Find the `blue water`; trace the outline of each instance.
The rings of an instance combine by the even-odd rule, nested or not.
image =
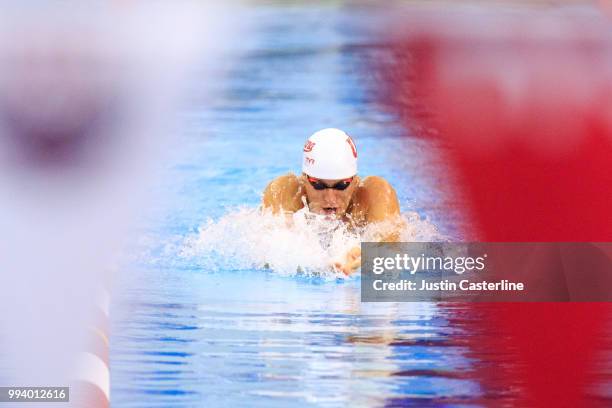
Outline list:
[[[360,153],[360,174],[384,176],[396,187],[403,211],[419,218],[415,236],[430,234],[432,225],[442,236],[459,237],[462,223],[444,190],[443,165],[436,159],[437,147],[404,134],[396,119],[378,106],[374,97],[375,80],[368,75],[365,63],[374,56],[384,58],[384,50],[376,48],[376,17],[366,10],[319,6],[257,6],[246,14],[256,22],[253,31],[228,52],[227,74],[211,83],[193,84],[196,90],[216,92],[208,102],[195,102],[180,113],[187,129],[175,136],[174,150],[141,221],[141,228],[132,246],[136,254],[123,264],[117,274],[111,353],[113,407],[171,407],[398,406],[449,406],[480,394],[478,383],[460,376],[435,374],[465,372],[473,363],[461,345],[437,347],[435,343],[463,335],[447,324],[448,312],[430,303],[360,304],[359,277],[345,280],[298,276],[248,266],[234,258],[241,231],[225,231],[218,225],[224,219],[230,223],[240,207],[250,209],[258,207],[263,189],[272,178],[290,171],[299,172],[303,142],[312,132],[325,127],[341,127],[354,137]],[[205,225],[213,225],[219,246],[203,255],[188,244],[190,239],[197,241]]]

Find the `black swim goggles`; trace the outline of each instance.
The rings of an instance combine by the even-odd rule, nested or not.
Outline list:
[[[348,188],[355,177],[342,180],[338,182],[331,186],[329,186],[319,179],[307,176],[309,182],[315,190],[324,190],[329,188],[342,191]]]

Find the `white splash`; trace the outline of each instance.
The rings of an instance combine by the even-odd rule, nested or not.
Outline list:
[[[345,276],[332,267],[334,262],[343,260],[347,251],[363,242],[371,241],[378,235],[392,225],[397,225],[398,220],[380,223],[358,230],[353,230],[340,220],[330,220],[303,209],[293,214],[276,215],[253,208],[240,208],[225,215],[215,222],[211,218],[199,228],[199,232],[186,239],[180,255],[208,271],[256,269],[270,269],[282,275],[291,276],[298,274],[317,276],[332,279]],[[415,213],[411,212],[402,215],[400,221],[403,225],[400,234],[400,241],[435,241],[446,240],[431,222],[422,219]]]

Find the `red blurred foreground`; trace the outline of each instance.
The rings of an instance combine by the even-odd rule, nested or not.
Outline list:
[[[402,28],[392,35],[392,64],[382,63],[380,67],[387,91],[383,99],[399,114],[415,136],[442,138],[449,147],[447,157],[469,205],[464,212],[471,215],[475,235],[484,241],[612,241],[612,49],[611,22],[596,11],[585,8],[567,10],[521,11],[481,10],[477,12],[420,10],[408,11],[403,17]],[[472,313],[483,317],[469,320],[465,330],[497,334],[475,338],[470,347],[479,357],[476,374],[484,389],[486,405],[497,405],[495,393],[506,385],[520,382],[521,386],[509,400],[516,406],[609,406],[612,402],[602,396],[592,375],[603,348],[603,331],[612,310],[608,303],[472,304]],[[516,361],[511,364],[496,361],[496,354],[505,353],[510,347],[515,350]],[[583,271],[575,265],[569,274],[579,279]]]

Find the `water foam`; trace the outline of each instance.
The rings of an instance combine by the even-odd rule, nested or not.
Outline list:
[[[373,225],[362,229],[352,230],[340,220],[330,220],[304,209],[292,214],[278,215],[256,208],[239,208],[231,211],[217,220],[208,219],[199,229],[198,233],[186,238],[183,246],[179,252],[182,257],[208,271],[228,270],[269,269],[281,275],[292,276],[298,274],[313,275],[332,278],[345,276],[331,268],[332,263],[342,260],[349,249],[359,245],[363,241],[371,241],[383,231],[400,221],[403,225],[399,239],[406,242],[423,241],[440,241],[447,240],[430,221],[419,218],[417,213],[409,212],[402,215],[401,219]]]

